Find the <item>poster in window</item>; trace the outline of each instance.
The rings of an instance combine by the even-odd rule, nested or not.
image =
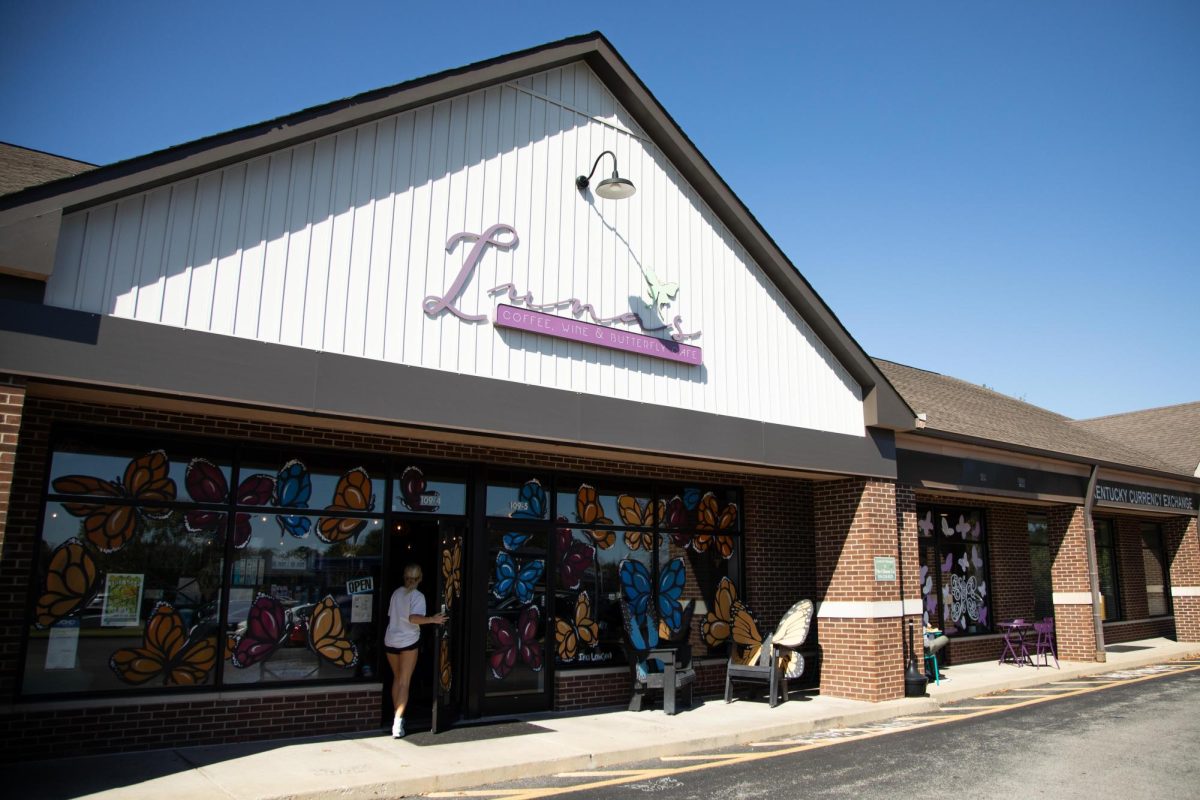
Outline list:
[[[140,624],[140,612],[144,579],[144,574],[128,574],[115,573],[108,574],[101,617],[101,627],[119,627],[136,626]]]
[[[80,620],[76,618],[68,618],[57,621],[50,631],[44,666],[45,670],[64,669],[74,669],[77,665],[77,653],[80,630]]]

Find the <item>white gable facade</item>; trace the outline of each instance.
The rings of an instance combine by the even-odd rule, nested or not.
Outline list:
[[[383,117],[282,149],[65,214],[45,300],[47,305],[299,348],[852,436],[864,436],[863,391],[735,237],[585,63],[578,62]],[[496,326],[501,304],[602,326],[700,349],[689,363],[550,335]],[[576,189],[574,180],[605,150],[614,152],[620,172],[638,187],[630,199],[610,201]],[[646,292],[651,282],[678,287],[655,308]],[[602,157],[592,187],[613,170],[613,159]]]

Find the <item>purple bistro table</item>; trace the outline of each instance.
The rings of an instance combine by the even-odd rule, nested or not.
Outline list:
[[[997,625],[1003,630],[1004,642],[1004,648],[998,664],[1011,663],[1021,667],[1026,664],[1035,665],[1029,653],[1026,641],[1026,635],[1031,629],[1030,623],[1023,619],[1015,619],[1008,622],[1002,622]]]

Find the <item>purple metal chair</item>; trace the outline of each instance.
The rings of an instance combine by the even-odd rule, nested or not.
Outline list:
[[[1027,626],[1024,619],[1015,619],[999,625],[1005,630],[1003,635],[1004,647],[998,664],[1003,664],[1008,660],[1019,667],[1032,662],[1025,640],[1025,633]]]
[[[1034,623],[1033,627],[1037,635],[1034,658],[1034,663],[1037,667],[1036,658],[1040,657],[1044,665],[1048,667],[1048,661],[1050,656],[1054,657],[1056,668],[1060,668],[1058,660],[1054,628],[1054,618],[1046,617],[1043,621]]]

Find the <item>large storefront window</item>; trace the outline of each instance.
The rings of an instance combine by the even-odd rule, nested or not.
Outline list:
[[[1049,529],[1046,516],[1042,514],[1030,514],[1027,519],[1029,541],[1034,608],[1033,613],[1034,618],[1039,620],[1053,616],[1052,561],[1049,544]]]
[[[1121,619],[1121,610],[1118,587],[1117,558],[1115,543],[1114,525],[1111,520],[1098,519],[1094,521],[1098,579],[1101,601],[1101,620],[1106,621],[1113,621]]]
[[[673,632],[688,628],[696,653],[717,652],[723,655],[732,613],[729,602],[720,604],[722,578],[736,600],[742,537],[742,522],[737,491],[714,487],[650,487],[586,478],[562,478],[557,485],[555,625],[558,667],[571,667],[623,662],[621,600],[655,609],[657,615]],[[723,616],[723,625],[714,625],[707,645],[695,620]]]
[[[917,506],[924,615],[926,624],[938,627],[950,636],[984,634],[992,630],[984,517],[982,510]]]
[[[153,448],[97,435],[89,439],[63,439],[54,450],[37,570],[35,609],[28,636],[22,692],[29,695],[356,678],[370,676],[376,633],[374,588],[380,577],[382,480],[370,476],[380,465],[333,464],[293,453],[264,453],[245,458],[235,448],[218,444]]]
[[[1144,569],[1148,611],[1148,616],[1163,616],[1171,613],[1170,598],[1162,531],[1158,524],[1150,523],[1142,523],[1140,527],[1142,560]]]

